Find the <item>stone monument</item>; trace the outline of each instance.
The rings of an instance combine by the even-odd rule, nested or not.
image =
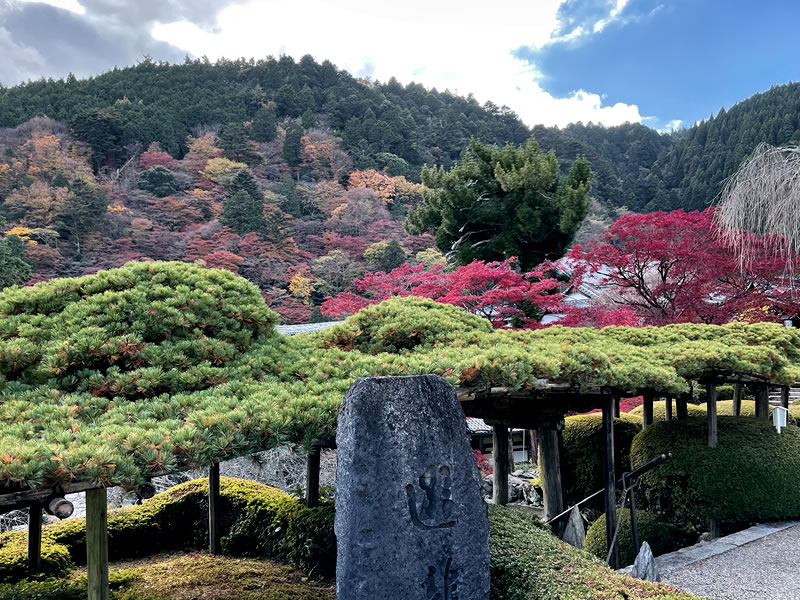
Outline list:
[[[453,387],[442,377],[428,375],[408,377],[370,377],[355,380],[340,409],[337,434],[336,531],[338,549],[337,566],[337,600],[487,600],[489,595],[489,535],[487,506],[481,497],[479,472],[469,442],[465,418]]]

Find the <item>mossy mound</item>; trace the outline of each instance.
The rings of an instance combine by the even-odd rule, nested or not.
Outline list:
[[[333,532],[334,509],[332,503],[309,509],[298,499],[280,490],[251,481],[221,478],[222,546],[226,554],[259,556],[286,561],[309,572],[324,576],[332,575],[335,564],[335,540]],[[109,557],[111,561],[147,556],[160,552],[203,548],[207,546],[208,532],[208,479],[198,479],[172,488],[136,506],[110,511],[108,521]],[[43,528],[41,573],[52,576],[64,576],[77,565],[85,564],[85,519],[77,517]],[[0,582],[18,581],[28,575],[26,560],[27,531],[0,533]]]
[[[660,421],[664,421],[666,417],[666,405],[665,401],[654,401],[653,405],[653,418],[654,422]],[[690,416],[698,416],[706,414],[705,405],[700,405],[687,403],[687,411]],[[637,406],[629,412],[630,415],[634,415],[641,419],[643,414],[643,406]],[[677,410],[676,401],[672,400],[672,417],[674,420],[677,416]]]
[[[689,537],[679,528],[672,524],[660,521],[657,517],[648,511],[637,510],[637,527],[640,543],[647,542],[655,556],[674,551],[686,545]],[[624,566],[633,564],[636,557],[634,550],[629,508],[621,512],[617,511],[620,516],[620,523],[618,537],[618,544],[620,564]],[[606,519],[604,514],[592,524],[587,532],[585,543],[585,550],[604,561],[608,553],[606,534]]]
[[[696,600],[694,596],[662,584],[642,581],[609,569],[602,561],[559,540],[548,531],[534,522],[528,513],[509,508],[490,506],[491,600],[585,600],[589,599],[630,600],[656,599],[663,600]]]
[[[658,422],[644,430],[634,438],[631,450],[631,462],[634,467],[641,465],[660,453],[671,452],[672,458],[639,479],[639,488],[644,494],[652,510],[658,509],[658,514],[679,525],[692,524],[702,528],[711,517],[722,525],[731,527],[768,520],[800,518],[800,428],[791,424],[778,435],[770,421],[751,418],[720,416],[718,420],[718,446],[710,449],[707,444],[707,423],[705,418],[694,417],[681,421]]]
[[[602,476],[604,445],[601,414],[591,414],[574,416],[566,418],[563,434],[564,450],[562,465],[562,475],[568,506],[577,502],[604,487]],[[614,420],[615,468],[619,474],[630,470],[630,461],[629,454],[632,441],[641,429],[641,425],[627,417]]]

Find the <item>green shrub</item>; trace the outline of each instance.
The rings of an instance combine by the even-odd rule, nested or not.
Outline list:
[[[582,600],[590,598],[625,598],[629,600],[651,599],[668,600],[692,600],[694,596],[657,583],[644,582],[616,572],[606,567],[600,560],[561,541],[540,525],[527,513],[507,507],[498,507],[491,505],[489,509],[491,538],[490,545],[491,600]]]
[[[594,414],[573,416],[566,419],[563,433],[564,449],[562,460],[562,477],[568,504],[575,503],[602,488],[604,484],[602,478],[603,468],[603,453],[604,443],[602,431],[602,414]],[[631,469],[629,455],[631,443],[641,428],[629,415],[624,418],[615,419],[614,430],[616,471],[620,474]]]
[[[687,420],[655,423],[636,436],[631,447],[631,462],[635,468],[660,453],[672,451],[672,458],[640,479],[639,486],[646,498],[650,509],[674,523],[702,526],[711,517],[724,526],[733,526],[758,521],[800,518],[800,428],[790,425],[779,436],[770,421],[751,418],[720,416],[718,420],[718,446],[712,449],[707,447],[707,424],[705,418],[691,417]]]
[[[87,596],[87,578],[83,576],[74,581],[50,579],[40,581],[32,580],[26,580],[13,584],[0,584],[0,600],[84,600]],[[112,600],[146,600],[125,589],[136,579],[134,574],[126,572],[109,573],[109,585]]]
[[[224,550],[232,554],[263,556],[292,563],[307,571],[329,577],[335,570],[336,553],[333,531],[334,507],[326,502],[315,508],[306,508],[299,499],[279,490],[251,481],[221,478],[222,545]],[[207,479],[198,479],[172,488],[136,506],[110,511],[108,522],[110,560],[141,557],[164,551],[198,549],[206,546],[208,537],[208,512]],[[44,528],[42,539],[42,574],[56,576],[63,575],[76,565],[85,563],[85,518],[67,520]],[[16,581],[28,576],[26,564],[26,531],[0,534],[0,582]]]
[[[640,543],[647,542],[656,556],[676,550],[686,545],[688,538],[687,534],[675,525],[661,521],[649,511],[637,510],[637,527]],[[606,532],[606,519],[604,514],[595,521],[586,533],[585,550],[605,561],[608,551]],[[618,536],[618,545],[621,565],[631,565],[636,558],[633,545],[633,540],[629,509],[625,509],[622,513]]]
[[[653,422],[664,421],[666,417],[666,405],[665,401],[655,401],[653,411]],[[687,406],[687,411],[689,416],[697,416],[706,414],[705,405],[700,405],[688,403]],[[641,419],[643,412],[643,406],[639,406],[631,410],[629,414],[637,416]],[[674,420],[677,416],[677,403],[674,399],[672,402],[672,414]]]

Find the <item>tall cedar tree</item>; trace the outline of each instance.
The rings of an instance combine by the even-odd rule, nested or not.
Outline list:
[[[302,130],[297,124],[290,126],[286,133],[283,149],[283,157],[289,166],[294,167],[299,167],[301,160],[301,147]]]
[[[501,149],[472,139],[464,159],[448,171],[443,168],[423,167],[422,176],[424,187],[422,204],[410,213],[406,221],[406,228],[411,234],[434,233],[437,247],[444,253],[453,255],[458,264],[468,264],[475,260],[500,261],[518,256],[521,269],[528,270],[547,259],[555,259],[562,256],[587,213],[589,205],[587,194],[591,177],[588,161],[577,159],[566,177],[560,176],[557,158],[553,152],[543,154],[534,140],[521,147],[508,145]]]
[[[65,201],[59,216],[59,227],[66,238],[70,239],[75,246],[76,254],[80,256],[82,238],[86,233],[99,229],[102,225],[102,216],[106,211],[108,204],[107,195],[103,189],[92,186],[80,179],[75,179],[69,186],[70,192]]]
[[[31,265],[24,260],[25,253],[24,246],[20,238],[14,235],[8,235],[0,240],[0,289],[13,285],[22,284],[30,278],[31,274]],[[7,224],[4,218],[0,216],[0,230],[5,230]]]
[[[263,194],[258,188],[255,180],[249,171],[244,169],[239,171],[226,186],[227,197],[224,203],[223,212],[220,218],[220,222],[229,227],[241,235],[251,232],[266,233],[267,225],[264,213],[264,199]]]
[[[255,150],[251,141],[243,124],[238,122],[231,122],[224,126],[220,139],[220,144],[223,149],[223,156],[233,161],[242,162],[249,164],[254,164],[260,161],[261,157]]]
[[[274,140],[277,135],[277,117],[274,110],[268,107],[262,107],[256,113],[251,126],[251,135],[254,140],[258,142],[269,142]]]

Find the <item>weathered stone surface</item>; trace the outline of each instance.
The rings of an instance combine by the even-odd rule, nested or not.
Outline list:
[[[573,507],[562,536],[562,540],[575,547],[580,549],[584,549],[585,539],[585,526],[579,510],[577,507]]]
[[[453,388],[442,378],[434,376],[374,377],[355,380],[340,409],[337,437],[338,452],[335,529],[338,547],[337,568],[337,600],[488,600],[489,589],[488,511],[480,492],[481,480],[469,442],[464,415]]]
[[[639,553],[636,558],[631,573],[634,577],[649,581],[659,581],[660,577],[654,556],[648,542],[643,542],[640,549]]]

